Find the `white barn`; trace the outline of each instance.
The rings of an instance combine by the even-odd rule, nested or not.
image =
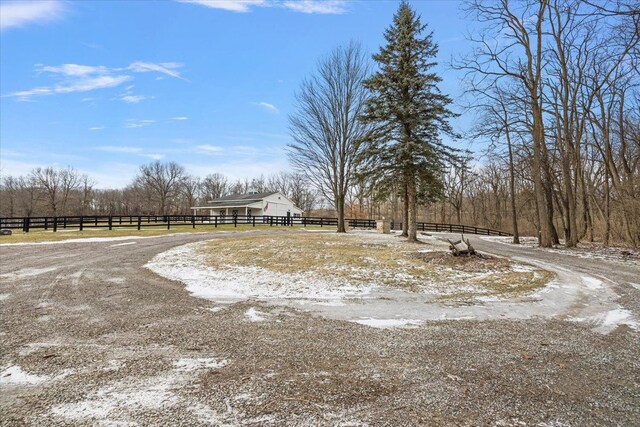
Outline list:
[[[279,192],[266,192],[263,193],[233,194],[209,201],[206,205],[191,207],[194,215],[231,216],[236,215],[297,217],[301,217],[303,213],[301,209],[294,205],[292,201]]]

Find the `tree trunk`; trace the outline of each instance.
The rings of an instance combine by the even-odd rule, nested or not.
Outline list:
[[[337,228],[337,232],[340,233],[345,233],[346,231],[344,225],[345,214],[344,209],[344,196],[338,196],[335,203],[337,212],[338,221]]]
[[[408,192],[409,192],[408,188],[411,184],[406,180],[404,185],[403,200],[403,213],[402,230],[401,237],[408,237],[409,215],[409,205],[410,203],[408,197]]]
[[[415,181],[407,184],[408,212],[408,225],[407,230],[408,234],[407,239],[410,242],[417,242],[417,214],[416,191],[416,186]]]
[[[509,175],[510,196],[512,221],[513,239],[513,244],[519,244],[520,242],[519,237],[516,207],[515,182],[515,178],[512,146],[510,136],[508,128],[506,134],[507,139],[509,159]]]

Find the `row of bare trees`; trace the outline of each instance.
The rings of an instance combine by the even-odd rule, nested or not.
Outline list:
[[[607,244],[611,235],[613,205],[618,208],[623,240],[640,246],[640,213],[638,202],[640,197],[638,89],[639,83],[640,2],[615,1],[547,0],[485,2],[472,0],[468,2],[468,13],[484,26],[482,32],[468,37],[474,48],[470,55],[459,60],[454,67],[467,71],[468,93],[480,118],[474,136],[491,140],[489,151],[495,162],[486,169],[495,167],[498,158],[506,158],[509,172],[507,178],[513,229],[517,231],[517,220],[523,213],[518,209],[516,181],[521,181],[520,192],[532,193],[535,227],[542,246],[552,246],[563,237],[570,248],[582,238],[593,239],[595,217],[605,225],[601,237]]]
[[[444,169],[442,195],[437,201],[424,199],[419,216],[425,220],[468,223],[512,230],[517,243],[520,232],[539,237],[540,246],[552,246],[562,238],[570,248],[580,240],[625,243],[640,247],[640,2],[619,0],[501,0],[497,1],[467,0],[467,14],[482,27],[468,36],[472,51],[454,62],[453,67],[465,72],[469,109],[477,114],[476,125],[468,137],[476,143],[477,160],[463,157]],[[379,212],[398,220],[398,204],[405,203],[402,188],[375,180],[353,188],[352,206],[361,212]]]
[[[258,192],[279,191],[292,200],[295,205],[308,212],[321,203],[319,195],[300,174],[283,172],[266,177],[260,176],[254,179],[232,180],[221,174],[214,173],[202,178],[190,176],[182,166],[174,162],[155,162],[142,166],[131,184],[123,189],[96,189],[92,179],[72,168],[36,168],[25,176],[5,176],[0,185],[0,217],[94,215],[181,214],[191,214],[190,208],[225,195],[245,193],[251,190]]]

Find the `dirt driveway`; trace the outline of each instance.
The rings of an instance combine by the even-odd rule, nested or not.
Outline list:
[[[192,234],[122,241],[0,247],[1,360],[0,421],[3,425],[308,425],[546,426],[637,425],[640,418],[640,334],[624,325],[607,334],[595,332],[588,323],[547,320],[430,321],[409,329],[379,329],[298,310],[254,301],[225,305],[189,296],[182,284],[166,280],[142,267],[157,254],[179,245],[208,238],[224,240],[232,234]],[[598,260],[579,261],[530,249],[515,249],[501,243],[477,241],[479,250],[553,262],[606,277],[624,307],[640,317],[639,267]]]

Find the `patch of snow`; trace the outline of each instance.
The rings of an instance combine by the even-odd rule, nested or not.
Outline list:
[[[180,246],[157,255],[144,267],[168,279],[181,281],[194,296],[221,302],[232,300],[243,300],[252,298],[273,299],[308,299],[329,300],[368,295],[371,291],[373,285],[353,286],[340,279],[328,279],[317,276],[311,272],[287,274],[279,273],[255,266],[238,266],[219,270],[206,266],[206,259],[198,251],[199,247],[208,244],[204,241]]]
[[[588,288],[592,290],[594,290],[601,289],[603,286],[603,282],[600,280],[590,276],[582,276],[581,279],[584,285]]]
[[[346,303],[339,300],[334,300],[332,301],[322,301],[312,302],[313,305],[324,306],[336,307],[340,306],[344,306],[348,305]]]
[[[535,270],[535,267],[529,265],[521,264],[514,264],[511,266],[511,270],[515,272],[531,272]]]
[[[16,365],[13,365],[2,369],[0,373],[0,385],[32,385],[40,383],[46,381],[50,380],[50,376],[43,376],[33,375],[23,371],[21,367]]]
[[[108,278],[104,280],[107,282],[117,284],[122,284],[126,282],[125,278],[121,277],[114,277],[112,278]]]
[[[59,344],[51,342],[36,342],[32,343],[26,344],[22,350],[20,350],[18,354],[21,356],[26,356],[31,354],[39,350],[44,349],[51,348],[59,346]]]
[[[246,317],[252,322],[261,322],[265,320],[264,313],[258,311],[253,307],[252,307],[245,313],[245,317]]]
[[[0,301],[4,301],[9,298],[11,294],[7,293],[3,293],[1,294],[0,295]]]
[[[120,243],[108,246],[111,247],[118,247],[122,246],[133,245],[137,243],[137,242],[133,241],[135,242],[130,242]]]
[[[361,319],[353,320],[354,322],[359,324],[376,328],[384,329],[388,328],[401,327],[411,325],[418,325],[422,323],[422,320],[410,319],[388,319],[366,318]]]
[[[218,361],[212,358],[196,358],[194,359],[179,359],[173,363],[174,368],[163,375],[143,379],[131,378],[113,383],[90,393],[86,399],[76,402],[60,404],[53,406],[50,411],[51,415],[72,422],[99,422],[103,425],[138,425],[134,421],[134,414],[140,411],[159,410],[167,410],[181,403],[202,420],[216,421],[214,425],[220,425],[218,414],[205,405],[192,399],[176,394],[177,390],[192,381],[193,373],[198,370],[220,368],[226,365],[227,361]],[[115,361],[118,367],[119,362]]]
[[[106,371],[108,372],[113,371],[117,371],[124,367],[125,365],[123,361],[116,359],[112,359],[114,360],[109,360],[106,367],[102,368],[102,371]]]
[[[13,280],[17,279],[21,279],[40,275],[54,271],[58,269],[58,267],[48,267],[44,268],[27,268],[8,273],[3,273],[0,277]]]
[[[171,236],[175,236],[189,234],[204,234],[202,233],[169,233],[171,234],[148,236],[139,236],[135,235],[129,236],[101,237],[74,238],[70,239],[58,240],[53,241],[31,242],[1,243],[0,247],[9,246],[19,246],[42,245],[51,245],[75,243],[94,243],[113,242],[130,240],[149,239],[159,238]]]
[[[189,372],[202,369],[216,369],[221,368],[227,365],[229,363],[225,360],[218,360],[214,358],[181,358],[173,363],[175,370],[181,372]]]
[[[640,290],[640,284],[634,283],[629,282],[629,283],[634,289],[639,290]]]
[[[595,319],[601,321],[602,325],[606,327],[612,327],[614,328],[620,325],[624,324],[634,329],[638,330],[638,324],[635,320],[633,314],[628,310],[621,308],[611,310],[601,316],[596,316]]]
[[[476,300],[484,302],[498,302],[501,300],[497,297],[495,296],[478,296],[474,298]]]

